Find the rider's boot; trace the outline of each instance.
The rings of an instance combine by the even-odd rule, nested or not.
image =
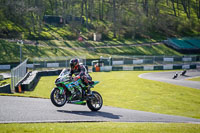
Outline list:
[[[84,84],[85,83],[87,87],[87,91],[86,94],[87,96],[91,96],[92,94],[91,88],[93,88],[94,81],[93,83],[93,81],[89,81],[85,76],[84,80]]]
[[[92,94],[91,88],[93,88],[89,85],[88,84],[87,91],[87,96],[91,96]]]

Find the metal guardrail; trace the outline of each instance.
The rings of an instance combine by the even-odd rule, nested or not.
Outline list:
[[[116,66],[117,65],[150,65],[150,64],[154,65],[157,64],[155,65],[172,64],[189,64],[197,62],[199,62],[199,56],[195,56],[191,55],[192,56],[120,56],[122,57],[118,56],[112,56],[112,60],[110,60],[112,65]]]
[[[15,86],[23,79],[27,72],[27,60],[29,59],[27,59],[24,61],[16,67],[11,70],[11,91],[14,92],[15,92]]]

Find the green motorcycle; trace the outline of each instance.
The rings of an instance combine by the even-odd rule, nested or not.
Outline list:
[[[94,87],[95,85],[99,83],[99,81],[94,81],[92,85],[90,85],[90,87],[85,85],[82,81],[81,79],[75,80],[69,76],[69,71],[65,69],[63,69],[59,76],[56,80],[55,83],[56,87],[54,88],[53,89],[50,96],[51,100],[51,101],[54,105],[58,107],[62,107],[66,102],[71,104],[86,105],[87,103],[88,108],[92,111],[96,111],[100,110],[103,104],[103,100],[101,96],[98,92],[94,91],[90,91],[90,89]]]

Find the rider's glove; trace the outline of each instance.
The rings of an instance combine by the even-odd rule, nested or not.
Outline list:
[[[74,80],[76,81],[81,78],[80,77],[79,75],[73,78],[75,79]]]
[[[71,75],[69,78],[71,81],[73,79]]]

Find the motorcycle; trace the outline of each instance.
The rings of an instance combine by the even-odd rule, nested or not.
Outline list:
[[[55,81],[55,83],[56,87],[54,88],[53,89],[50,96],[51,100],[51,101],[54,105],[58,107],[62,107],[66,103],[72,104],[85,105],[87,104],[88,108],[92,111],[96,111],[100,110],[103,104],[103,100],[101,95],[97,92],[95,91],[91,91],[89,90],[95,86],[95,85],[99,83],[99,81],[93,81],[93,84],[89,87],[84,84],[80,78],[79,79],[75,81],[73,77],[72,79],[69,75],[69,70],[65,69],[64,68],[58,77]]]

